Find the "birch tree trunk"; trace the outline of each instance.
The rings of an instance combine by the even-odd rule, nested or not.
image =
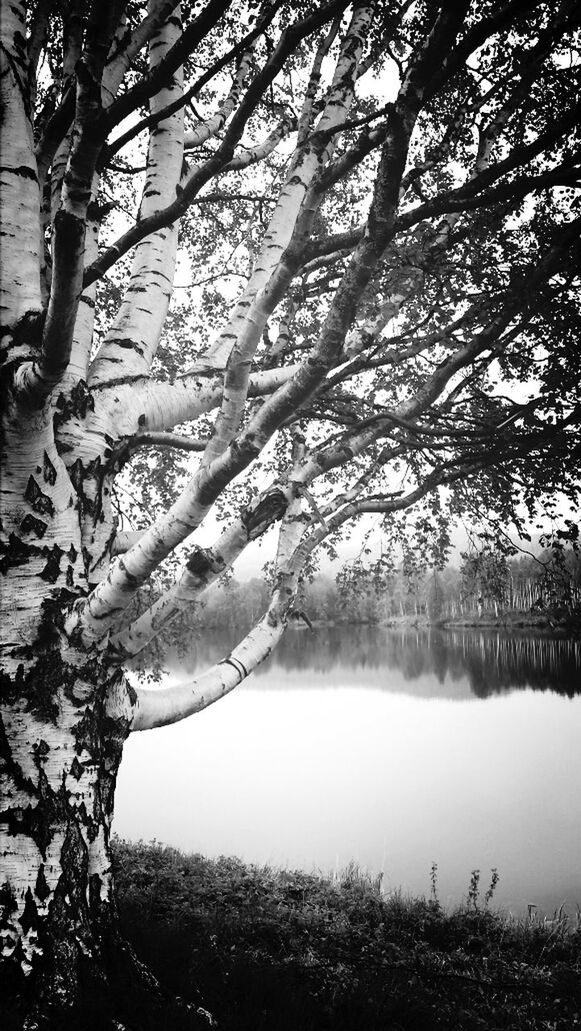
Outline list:
[[[90,653],[63,634],[63,612],[84,581],[91,556],[82,554],[79,515],[82,499],[55,448],[50,412],[27,410],[26,418],[12,407],[5,421],[7,455],[2,468],[4,541],[1,548],[2,592],[2,694],[0,854],[2,858],[2,931],[3,1007],[19,1026],[28,1028],[63,1027],[107,1027],[112,1019],[150,1019],[148,1014],[168,1012],[172,1004],[119,936],[112,886],[110,841],[116,779],[124,743],[132,723],[136,696],[120,671],[111,667],[97,651]],[[194,1011],[189,1026],[208,1026]],[[15,431],[18,414],[26,432]]]

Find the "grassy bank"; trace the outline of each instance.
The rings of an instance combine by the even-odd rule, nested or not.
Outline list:
[[[519,922],[491,912],[473,880],[465,905],[454,912],[444,912],[437,899],[437,884],[431,900],[383,896],[378,883],[350,868],[338,880],[296,872],[249,866],[233,858],[210,860],[160,845],[117,841],[115,848],[118,897],[123,929],[137,951],[167,986],[187,998],[195,985],[223,1031],[453,1031],[568,1031],[581,1026],[581,933],[561,918],[546,926],[538,920]]]

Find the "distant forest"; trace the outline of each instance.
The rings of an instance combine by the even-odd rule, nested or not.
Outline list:
[[[464,553],[458,567],[449,565],[442,569],[422,569],[404,561],[398,566],[386,567],[382,562],[366,567],[353,564],[336,577],[320,574],[304,580],[298,597],[295,617],[310,622],[382,624],[404,617],[420,617],[433,621],[491,614],[496,618],[514,612],[548,614],[558,617],[569,617],[581,611],[581,556],[571,549],[550,550],[533,555],[507,556],[492,550]],[[198,626],[244,626],[253,624],[267,608],[270,588],[267,580],[256,578],[241,582],[230,575],[210,589],[196,610],[195,621]]]

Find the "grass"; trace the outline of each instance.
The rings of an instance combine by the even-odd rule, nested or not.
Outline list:
[[[116,841],[115,848],[118,899],[123,930],[140,956],[170,989],[197,1002],[197,991],[223,1031],[479,1031],[568,1031],[581,1026],[581,930],[559,914],[549,926],[537,918],[518,921],[489,910],[495,883],[482,895],[478,871],[473,872],[465,904],[452,912],[444,911],[437,898],[437,869],[433,869],[431,899],[382,894],[379,882],[351,866],[338,878],[247,865],[234,858],[206,859],[155,843]]]
[[[339,878],[246,865],[236,859],[191,857],[158,843],[115,841],[115,859],[118,901],[124,931],[139,955],[169,988],[187,998],[198,991],[223,1031],[453,1031],[568,1031],[581,1026],[581,930],[572,927],[562,913],[548,927],[538,918],[518,922],[488,908],[494,885],[481,897],[478,872],[474,870],[465,905],[446,913],[437,898],[437,873],[434,867],[431,899],[381,895],[380,883],[351,865]]]

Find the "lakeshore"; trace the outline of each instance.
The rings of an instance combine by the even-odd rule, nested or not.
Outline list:
[[[468,872],[465,902],[448,912],[439,902],[437,869],[433,867],[431,897],[405,897],[397,892],[383,894],[380,881],[351,866],[334,877],[246,864],[235,858],[208,859],[159,844],[116,840],[114,849],[118,900],[122,929],[140,956],[168,988],[212,1011],[221,1031],[387,1031],[489,1031],[494,1028],[509,1031],[571,1031],[580,1026],[581,968],[581,930],[559,911],[544,920],[532,911],[527,919],[517,920],[494,910],[495,872],[482,879]]]
[[[431,617],[423,613],[394,616],[379,621],[321,620],[309,621],[311,629],[326,627],[348,625],[367,625],[393,629],[419,628],[424,629],[436,628],[445,630],[466,629],[494,629],[510,631],[518,631],[523,630],[562,634],[574,637],[581,635],[581,615],[577,613],[564,613],[552,610],[548,612],[532,612],[528,610],[513,610],[496,613],[488,610],[479,613],[475,610],[461,616],[451,617]],[[297,621],[295,625],[309,629],[309,624]]]

